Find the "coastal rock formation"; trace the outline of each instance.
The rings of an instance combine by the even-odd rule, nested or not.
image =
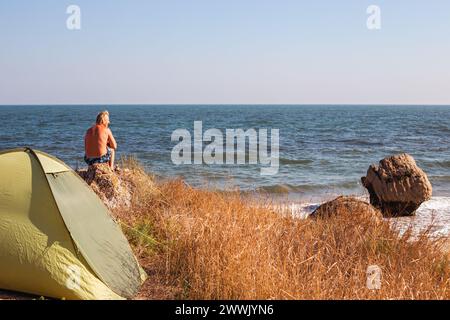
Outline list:
[[[330,217],[334,215],[344,215],[363,216],[367,216],[372,218],[376,221],[382,221],[382,216],[381,212],[368,203],[364,201],[358,199],[354,197],[346,196],[341,196],[333,200],[325,203],[318,207],[309,217],[314,219],[319,218],[326,218]]]
[[[148,195],[149,193],[155,196],[161,194],[156,184],[154,176],[148,174],[140,164],[130,157],[129,159],[121,159],[121,165],[123,165],[123,169],[112,170],[107,164],[95,164],[85,169],[77,170],[77,172],[93,190],[110,210],[116,215],[123,211],[122,209],[130,208],[132,204],[139,204],[142,194]]]
[[[96,193],[109,209],[113,209],[119,207],[129,207],[131,203],[131,189],[129,184],[120,177],[120,172],[116,172],[110,168],[108,164],[94,164],[86,169],[78,170],[77,172]]]
[[[426,175],[417,165],[413,157],[407,154],[401,154],[389,157],[380,161],[379,166],[371,165],[368,170],[366,176],[361,178],[363,186],[368,190],[370,197],[370,203],[377,208],[379,208],[385,216],[407,216],[414,215],[418,207],[425,201],[431,199],[432,191],[432,187]]]

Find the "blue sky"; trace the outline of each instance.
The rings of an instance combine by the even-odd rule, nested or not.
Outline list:
[[[122,1],[76,0],[0,1],[0,104],[34,104],[189,103],[242,103],[417,104],[450,104],[450,0],[413,1],[343,0],[288,1],[244,0],[165,0],[159,1],[145,0]],[[81,30],[71,31],[66,28],[66,7],[74,3],[82,9]],[[382,29],[374,31],[366,29],[367,7],[372,4],[380,6]]]

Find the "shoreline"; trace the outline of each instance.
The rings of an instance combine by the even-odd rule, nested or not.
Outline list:
[[[296,193],[270,193],[263,191],[226,191],[218,190],[218,192],[229,193],[238,192],[248,198],[250,203],[258,202],[268,204],[269,207],[281,213],[302,219],[306,218],[316,209],[322,204],[343,195],[347,196],[351,196],[369,203],[369,196],[366,190],[361,187],[359,191],[354,193],[340,192],[326,192],[314,195],[308,195]],[[400,230],[405,230],[411,227],[413,232],[417,234],[431,227],[431,235],[449,237],[450,235],[450,195],[433,195],[431,199],[423,203],[417,210],[415,216],[406,217],[384,218],[387,222],[388,220]],[[208,190],[207,188],[199,187],[198,190]]]

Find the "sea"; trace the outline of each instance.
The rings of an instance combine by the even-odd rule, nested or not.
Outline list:
[[[413,156],[418,164],[428,176],[433,186],[433,200],[423,204],[415,218],[407,218],[405,224],[415,220],[426,221],[433,220],[438,234],[448,234],[450,226],[450,106],[414,105],[55,105],[7,106],[0,106],[0,150],[28,146],[56,156],[74,168],[84,167],[84,132],[93,124],[98,111],[109,110],[111,120],[111,129],[118,143],[118,157],[131,155],[137,158],[147,170],[162,178],[180,177],[192,186],[224,190],[237,189],[246,192],[259,192],[275,199],[283,199],[295,204],[300,211],[310,211],[321,202],[341,194],[367,196],[359,178],[365,175],[370,164],[375,164],[384,157],[405,152]],[[171,136],[176,129],[185,129],[194,137],[194,121],[202,121],[202,130],[217,129],[225,134],[226,129],[255,129],[257,133],[267,128],[269,138],[274,129],[279,129],[279,171],[273,175],[261,175],[261,164],[226,164],[222,165],[188,164],[177,165],[172,160],[172,150],[179,141],[172,141]]]

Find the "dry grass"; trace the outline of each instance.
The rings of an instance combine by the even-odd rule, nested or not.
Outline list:
[[[430,240],[426,233],[415,239],[407,232],[401,237],[386,221],[380,222],[365,215],[353,215],[337,214],[327,219],[303,220],[283,216],[267,208],[252,205],[237,192],[226,194],[218,192],[193,189],[179,180],[157,183],[158,192],[154,192],[155,184],[153,178],[147,175],[133,162],[133,170],[138,172],[132,208],[115,211],[123,223],[133,228],[124,228],[137,254],[150,276],[149,280],[139,298],[239,299],[450,299],[450,263],[448,255],[443,253],[441,240]],[[368,266],[376,264],[382,269],[382,286],[380,290],[369,290],[366,286],[366,271]],[[152,186],[152,192],[147,192],[147,186]]]

